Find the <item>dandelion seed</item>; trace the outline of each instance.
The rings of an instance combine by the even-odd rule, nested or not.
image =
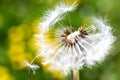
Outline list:
[[[36,70],[40,67],[37,65],[28,63],[27,61],[24,61],[24,64],[33,71],[33,74],[35,74],[35,70]]]

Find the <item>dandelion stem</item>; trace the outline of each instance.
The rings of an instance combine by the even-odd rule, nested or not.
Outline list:
[[[79,70],[73,70],[73,80],[80,80],[79,74]]]

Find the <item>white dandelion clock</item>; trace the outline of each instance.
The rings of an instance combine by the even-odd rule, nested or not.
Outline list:
[[[36,35],[36,36],[40,38],[40,39],[37,44],[38,45],[40,45],[40,51],[39,49],[40,54],[37,56],[41,56],[44,60],[44,61],[42,64],[45,66],[49,64],[50,65],[49,68],[51,70],[58,70],[62,72],[67,75],[71,70],[73,70],[74,80],[78,80],[79,79],[77,75],[79,70],[84,66],[85,66],[89,67],[94,65],[96,62],[100,62],[104,60],[104,59],[108,53],[109,49],[110,49],[112,44],[115,40],[115,38],[112,34],[112,28],[103,22],[102,19],[92,18],[91,22],[93,23],[87,28],[81,27],[77,29],[79,30],[74,30],[74,28],[68,27],[63,26],[60,22],[63,18],[62,18],[64,14],[75,9],[76,4],[74,3],[70,5],[62,4],[58,5],[54,10],[50,11],[49,10],[45,16],[44,15],[43,21],[39,25],[40,34]],[[54,32],[50,29],[56,24],[58,24],[62,27],[60,28],[56,28]],[[49,34],[46,34],[47,33]],[[50,37],[52,38],[49,38]]]
[[[68,28],[65,30],[61,32],[64,32],[60,35],[56,35],[60,37],[57,39],[56,39],[58,43],[56,46],[51,42],[51,44],[45,45],[47,46],[45,50],[42,55],[42,52],[40,53],[43,58],[45,58],[46,61],[42,63],[44,63],[44,65],[49,64],[51,64],[50,69],[54,69],[59,70],[67,74],[68,74],[72,69],[75,76],[76,76],[77,72],[78,71],[84,66],[85,66],[89,67],[94,65],[96,62],[100,62],[103,61],[106,56],[107,54],[108,56],[108,52],[111,47],[112,43],[115,41],[115,37],[112,34],[112,28],[104,23],[101,19],[94,18],[90,21],[93,22],[92,25],[88,26],[89,28],[89,30],[81,27],[80,29],[79,27],[77,31],[76,31],[70,28],[69,30]],[[77,79],[75,79],[76,77],[74,77],[75,80]]]

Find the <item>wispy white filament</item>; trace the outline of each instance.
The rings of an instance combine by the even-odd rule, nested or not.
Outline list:
[[[94,45],[94,48],[90,47],[87,47],[87,48],[89,52],[87,55],[86,60],[88,62],[85,62],[89,65],[92,65],[96,62],[94,61],[99,61],[97,62],[103,61],[105,57],[108,53],[108,51],[111,47],[111,45],[115,40],[115,38],[112,34],[112,28],[110,26],[106,25],[105,24],[101,19],[93,18],[93,24],[99,31],[99,32],[94,34],[94,33],[86,37],[88,37],[88,40],[85,41],[89,42],[90,40],[90,43],[93,47]]]
[[[45,31],[46,30],[52,25],[53,25],[62,18],[62,15],[67,12],[71,11],[75,9],[76,5],[75,4],[77,3],[74,3],[70,5],[64,3],[60,3],[54,10],[50,10],[45,13],[46,14],[43,18],[42,24],[41,22],[39,25],[40,29],[43,29],[40,31]]]

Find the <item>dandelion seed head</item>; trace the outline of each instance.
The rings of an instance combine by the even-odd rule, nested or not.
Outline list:
[[[53,10],[48,11],[43,19],[43,23],[42,21],[39,26],[40,34],[39,34],[36,36],[40,38],[38,42],[40,46],[40,53],[39,55],[44,58],[44,60],[42,64],[45,66],[47,65],[51,65],[49,67],[50,70],[59,70],[65,74],[67,74],[72,70],[77,70],[81,69],[85,66],[90,67],[94,65],[95,65],[96,62],[102,62],[105,58],[111,48],[112,45],[115,40],[115,38],[112,34],[112,30],[111,26],[107,25],[102,19],[92,18],[92,20],[89,20],[93,23],[87,27],[89,28],[79,27],[78,30],[75,30],[70,27],[66,28],[66,25],[65,27],[59,23],[60,20],[63,19],[62,16],[69,11],[75,10],[74,9],[76,5],[75,4],[67,5],[62,3],[62,4],[59,5]],[[64,27],[64,29],[56,29],[56,31],[52,31],[49,27],[51,27],[56,24],[60,24],[60,25],[62,28]],[[48,33],[49,34],[45,35],[47,31]],[[32,67],[29,65],[28,65],[28,66]]]
[[[62,45],[58,47],[60,48],[55,49],[55,47],[52,47],[52,50],[54,50],[54,52],[48,52],[44,54],[47,54],[49,55],[46,59],[49,61],[45,64],[51,64],[51,67],[50,65],[49,69],[53,69],[60,70],[65,74],[68,74],[70,71],[71,70],[75,69],[78,70],[83,68],[83,66],[87,66],[90,67],[96,64],[96,62],[102,62],[108,54],[109,49],[111,49],[112,44],[115,40],[115,38],[112,34],[112,28],[104,23],[103,21],[96,18],[94,19],[92,19],[91,22],[94,22],[89,26],[88,27],[89,29],[84,28],[82,27],[78,28],[78,30],[74,31],[76,30],[69,28],[63,30],[65,31],[61,31],[62,33],[56,36],[60,36],[59,44],[61,44]],[[90,28],[91,32],[88,31]],[[49,47],[51,47],[50,45]],[[45,55],[44,57],[46,57]],[[53,56],[50,56],[51,55]]]

